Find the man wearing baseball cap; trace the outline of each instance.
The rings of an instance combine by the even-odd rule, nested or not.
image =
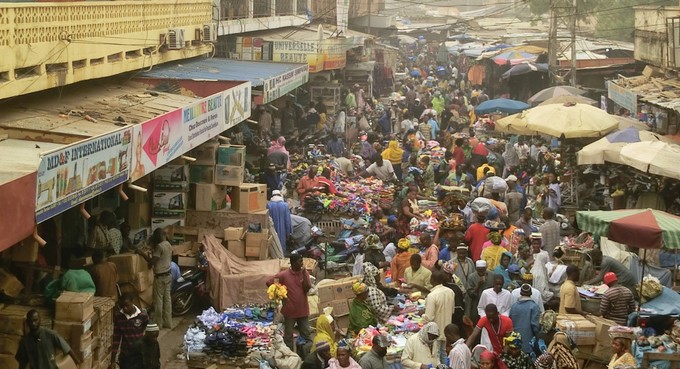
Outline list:
[[[600,312],[603,317],[615,321],[618,325],[627,326],[628,315],[635,310],[635,302],[634,297],[631,291],[623,285],[619,284],[617,275],[612,272],[606,272],[603,278],[604,283],[608,285],[609,289],[605,292],[600,304]]]

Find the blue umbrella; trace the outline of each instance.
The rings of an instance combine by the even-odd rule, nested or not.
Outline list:
[[[530,106],[524,102],[508,99],[500,98],[486,101],[478,105],[475,109],[475,114],[487,114],[496,112],[500,112],[514,114],[530,108]]]
[[[614,132],[606,136],[607,140],[612,143],[628,143],[641,142],[640,134],[640,130],[634,127],[630,127],[625,129]]]

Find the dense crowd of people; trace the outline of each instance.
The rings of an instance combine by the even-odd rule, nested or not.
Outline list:
[[[443,364],[455,369],[470,367],[508,369],[578,368],[568,337],[555,329],[556,314],[587,314],[582,308],[577,285],[605,283],[610,287],[602,300],[600,314],[624,326],[636,303],[635,280],[629,268],[595,248],[584,256],[587,261],[582,268],[565,261],[568,252],[562,243],[568,226],[572,236],[580,235],[560,214],[565,187],[562,178],[568,178],[571,169],[562,165],[558,141],[518,136],[500,138],[492,133],[493,121],[487,116],[476,116],[474,107],[490,98],[482,85],[470,83],[467,66],[452,59],[437,63],[437,48],[422,44],[406,50],[400,67],[407,76],[381,104],[357,85],[348,90],[334,118],[323,113],[323,119],[311,118],[318,130],[332,134],[324,152],[335,159],[333,168],[311,168],[295,187],[302,207],[306,196],[318,191],[332,192],[332,184],[321,180],[329,177],[331,169],[344,178],[373,177],[399,186],[392,206],[371,210],[371,235],[364,240],[353,271],[363,279],[352,288],[356,295],[350,308],[349,338],[367,327],[385,323],[397,309],[391,301],[398,293],[420,292],[425,299],[424,326],[407,341],[400,361],[406,369],[427,369]],[[383,335],[374,337],[372,350],[358,362],[348,362],[340,350],[332,317],[322,314],[317,321],[317,338],[303,369],[352,366],[367,369],[386,369],[385,353],[390,344]],[[420,209],[419,200],[441,200],[446,193],[460,193],[469,199],[451,212],[438,213],[439,227],[422,229],[417,226],[432,219],[431,211]],[[303,285],[292,288],[296,302],[306,301],[308,274],[301,266],[301,256],[292,254],[290,280]],[[309,338],[308,322],[298,320],[304,304],[296,304],[289,315],[284,311],[287,341],[291,344],[295,321],[302,336]],[[614,340],[612,365],[634,365],[629,342],[622,338]],[[464,223],[456,229],[442,227],[442,221],[449,216],[461,217]],[[276,155],[285,151],[283,136],[274,142]],[[445,148],[444,156],[434,157],[432,147]],[[587,199],[590,185],[577,188]],[[275,157],[277,164],[288,163],[286,157]],[[318,111],[312,104],[304,117]],[[380,278],[386,274],[392,283]]]

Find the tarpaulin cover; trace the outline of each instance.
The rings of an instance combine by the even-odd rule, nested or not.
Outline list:
[[[259,304],[268,303],[266,281],[280,271],[280,259],[257,261],[247,261],[238,257],[222,246],[221,242],[212,235],[204,237],[202,243],[205,248],[206,257],[209,263],[208,272],[208,284],[213,305],[220,310],[238,304],[255,303]]]
[[[680,294],[667,287],[663,287],[662,294],[647,302],[641,305],[641,309],[652,311],[657,315],[680,315]]]

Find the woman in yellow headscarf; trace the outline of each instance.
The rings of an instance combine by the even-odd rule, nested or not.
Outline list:
[[[399,147],[399,143],[395,140],[390,140],[388,146],[381,154],[382,158],[389,161],[392,165],[395,173],[398,179],[402,180],[402,170],[401,166],[404,150]]]
[[[500,263],[503,253],[507,251],[502,245],[501,247],[502,235],[497,231],[492,231],[487,234],[487,238],[491,241],[492,245],[487,247],[483,250],[481,255],[481,259],[487,262],[487,271],[493,271]]]
[[[316,327],[316,334],[313,340],[311,351],[313,352],[316,347],[318,342],[329,342],[332,357],[336,356],[337,345],[335,331],[333,324],[333,319],[330,314],[323,313],[317,318]]]

